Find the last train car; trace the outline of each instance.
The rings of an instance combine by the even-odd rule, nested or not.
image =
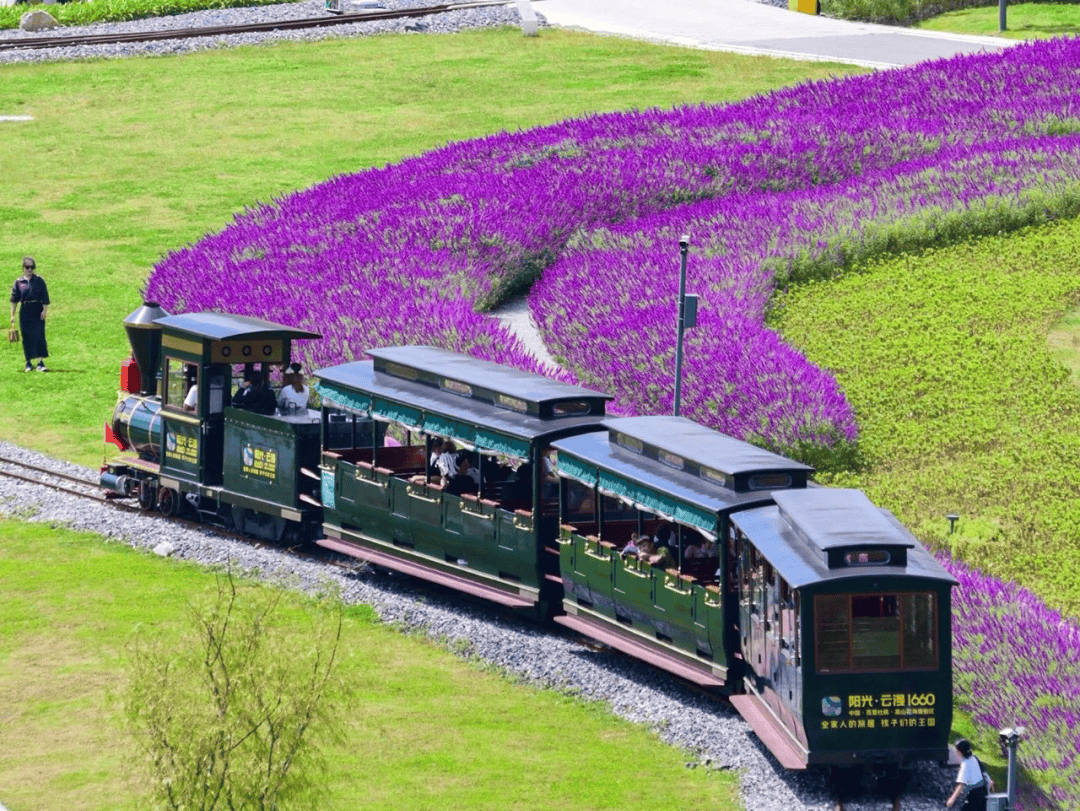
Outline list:
[[[410,346],[368,350],[373,360],[353,362],[317,371],[316,389],[322,400],[324,443],[320,473],[325,536],[320,545],[511,607],[544,612],[559,601],[560,585],[556,544],[558,480],[546,456],[552,441],[596,428],[604,417],[608,395],[434,347]],[[479,492],[458,494],[429,467],[435,443],[450,441],[469,455],[482,480]]]
[[[920,759],[945,760],[951,719],[950,598],[954,580],[894,518],[857,491],[808,486],[811,468],[678,417],[638,417],[604,420],[601,430],[555,442],[561,486],[560,545],[565,614],[556,621],[705,687],[726,687],[732,702],[786,769],[811,766],[898,766]],[[666,534],[668,555],[627,552],[631,537],[655,539]]]
[[[728,538],[729,554],[734,560],[738,607],[738,652],[745,664],[743,693],[732,701],[784,765],[860,766],[899,765],[919,760],[946,760],[952,719],[951,590],[956,581],[889,512],[877,507],[860,491],[826,488],[773,493],[775,504],[733,514]]]

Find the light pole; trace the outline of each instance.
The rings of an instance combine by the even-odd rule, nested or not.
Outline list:
[[[686,268],[689,243],[689,235],[684,234],[680,238],[679,243],[681,256],[679,286],[678,315],[676,353],[674,404],[673,415],[680,416],[682,373],[683,339],[684,330],[693,328],[696,324],[698,296],[686,294]]]
[[[1008,760],[1007,769],[1007,804],[1004,808],[1008,811],[1014,811],[1016,794],[1016,756],[1018,744],[1026,731],[1025,727],[1019,726],[1015,728],[1006,728],[999,731],[999,739],[1002,749],[1006,751]],[[1001,809],[1000,804],[995,803],[994,807]],[[1001,796],[996,794],[995,799]]]

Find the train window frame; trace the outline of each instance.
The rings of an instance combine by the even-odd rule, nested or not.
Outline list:
[[[748,479],[748,486],[751,491],[766,490],[784,489],[792,487],[792,479],[791,474],[781,473],[752,474]]]
[[[163,367],[162,406],[177,411],[183,411],[183,404],[191,385],[198,385],[201,374],[201,369],[199,363],[174,356],[165,355]],[[194,381],[188,371],[189,366],[194,369]],[[196,404],[196,413],[199,405]]]
[[[936,672],[941,666],[941,653],[938,645],[940,602],[938,593],[932,590],[908,591],[853,592],[820,594],[814,595],[814,660],[815,672],[821,675],[831,675],[882,672]],[[869,666],[855,663],[856,658],[867,659],[871,656],[856,657],[854,604],[857,599],[882,601],[886,598],[896,598],[896,625],[897,663],[883,663],[879,666]],[[846,600],[846,620],[841,631],[846,637],[846,665],[823,667],[823,641],[825,634],[823,619],[828,615],[824,607],[827,601]],[[929,598],[930,614],[928,626],[930,633],[912,637],[913,641],[920,639],[930,642],[929,649],[933,664],[909,664],[907,660],[917,658],[919,651],[913,646],[909,655],[906,628],[908,619],[918,620],[915,610],[905,611],[903,607],[920,597]],[[883,658],[890,654],[882,654],[877,658]],[[888,619],[887,614],[879,619]],[[867,629],[868,634],[874,631]]]
[[[584,400],[574,400],[557,402],[552,404],[551,413],[553,418],[577,417],[590,416],[593,412],[593,405],[590,401]]]
[[[855,550],[844,553],[844,565],[851,567],[880,566],[889,565],[891,561],[891,553],[887,550],[867,550]],[[865,557],[865,560],[857,559],[859,557]]]

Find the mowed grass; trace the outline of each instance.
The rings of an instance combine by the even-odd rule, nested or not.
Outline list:
[[[1034,3],[1008,4],[1006,11],[1006,31],[1000,32],[999,8],[996,4],[948,12],[918,23],[914,27],[919,29],[985,36],[998,36],[1009,39],[1043,39],[1080,33],[1080,5],[1073,3]]]
[[[227,224],[235,211],[340,174],[386,164],[455,140],[547,123],[596,111],[734,100],[801,80],[859,71],[848,67],[703,52],[564,31],[545,31],[536,39],[510,28],[448,36],[395,36],[198,53],[182,57],[0,66],[0,115],[33,115],[33,122],[0,121],[0,220],[4,226],[0,263],[12,283],[24,254],[33,254],[53,300],[48,331],[53,375],[23,375],[21,349],[9,345],[0,356],[0,437],[91,465],[100,459],[102,427],[115,402],[119,363],[129,354],[120,321],[140,304],[140,289],[158,258]]]
[[[890,508],[922,539],[943,539],[960,558],[1006,581],[1014,580],[1040,594],[1049,604],[1076,617],[1080,612],[1080,401],[1075,372],[1078,345],[1076,305],[1080,299],[1080,220],[1069,221],[869,263],[840,280],[801,286],[783,298],[776,325],[814,361],[834,370],[857,414],[866,469],[858,475],[836,477],[835,483],[864,488],[876,502]],[[949,535],[946,514],[959,513],[955,534]]]
[[[511,683],[422,640],[398,633],[373,621],[371,609],[347,610],[339,673],[353,688],[346,739],[328,754],[334,775],[329,809],[566,809],[737,809],[735,781],[730,774],[685,769],[686,756],[642,728],[616,719],[599,705]],[[0,799],[12,811],[99,809],[142,811],[146,805],[124,764],[137,755],[123,732],[122,710],[125,658],[133,640],[148,632],[178,635],[189,602],[212,598],[216,576],[198,567],[103,542],[98,537],[42,525],[4,521],[0,523],[0,591],[4,596],[0,638]],[[284,603],[287,633],[302,636],[313,620],[300,597]]]

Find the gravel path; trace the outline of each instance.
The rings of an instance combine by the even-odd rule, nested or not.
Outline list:
[[[313,590],[328,578],[337,582],[347,601],[372,605],[383,620],[429,635],[460,655],[483,659],[529,682],[608,703],[617,715],[653,728],[662,739],[689,752],[687,767],[740,771],[742,797],[748,811],[831,811],[834,807],[820,772],[792,773],[783,772],[737,714],[680,685],[660,672],[611,652],[596,651],[499,612],[496,608],[466,601],[406,577],[375,573],[359,566],[352,572],[217,537],[211,532],[176,528],[151,516],[124,513],[40,487],[0,477],[0,515],[99,533],[106,540],[148,550],[166,540],[176,547],[173,556],[209,566],[227,564],[269,579],[286,579]],[[949,790],[952,771],[926,763],[918,768],[900,806],[907,811],[940,811]],[[73,475],[95,477],[97,472],[0,442],[0,455]],[[888,811],[892,806],[885,798],[865,792],[845,805],[848,811]]]
[[[488,8],[457,10],[421,18],[359,22],[317,29],[256,33],[155,42],[73,47],[44,50],[15,50],[0,52],[0,63],[50,61],[97,58],[118,58],[147,55],[166,55],[284,41],[306,41],[397,33],[454,33],[468,29],[520,25],[520,17],[515,5]],[[118,23],[104,23],[85,26],[59,27],[50,31],[32,33],[15,30],[0,30],[0,41],[55,35],[102,34],[139,32],[282,21],[328,15],[323,1],[306,0],[298,3],[211,10]],[[384,7],[395,10],[435,5],[437,0],[380,0]]]

